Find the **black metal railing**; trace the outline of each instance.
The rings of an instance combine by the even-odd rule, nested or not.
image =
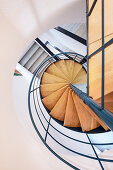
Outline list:
[[[85,67],[86,70],[87,65],[86,61],[87,63],[87,56],[80,55],[80,53],[77,57],[77,53],[74,57],[72,57],[65,52],[65,53],[63,52],[65,51],[63,51],[49,42],[50,41],[46,41],[45,45],[47,46],[48,44],[53,48],[58,51],[58,53],[64,53],[64,55],[67,59],[74,60],[78,59],[76,58],[80,59],[82,59],[78,62]],[[79,56],[80,56],[80,57],[79,58]]]
[[[73,39],[79,42],[84,45],[86,45],[86,40],[83,38],[65,29],[59,26],[54,28],[56,29],[55,30],[59,31],[60,32]]]
[[[63,51],[57,47],[53,45],[48,41],[47,40],[45,44],[47,47],[48,44],[53,48],[59,52],[57,53],[63,53],[65,51]],[[68,59],[73,60],[73,59],[70,55],[66,54],[63,55],[66,56]]]
[[[35,40],[35,42],[39,44],[39,46],[41,46],[44,50],[45,51],[51,56],[55,55],[54,54],[41,40],[37,37]],[[60,59],[57,57],[53,58],[57,61]]]
[[[96,146],[100,145],[109,146],[113,146],[113,144],[112,142],[108,142],[104,143],[103,142],[99,143],[99,142],[96,143],[92,142],[88,133],[81,133],[81,135],[85,135],[84,137],[88,138],[87,139],[87,141],[77,139],[76,137],[72,137],[71,134],[72,134],[72,130],[66,128],[56,122],[49,114],[50,113],[46,110],[41,101],[40,88],[40,84],[42,73],[39,71],[43,68],[44,68],[47,62],[57,56],[60,58],[61,56],[65,54],[69,55],[74,58],[77,54],[76,61],[79,63],[84,56],[81,55],[76,53],[66,52],[68,53],[60,53],[53,56],[48,59],[41,64],[37,69],[37,70],[33,76],[29,89],[28,98],[28,106],[31,120],[34,127],[37,133],[45,145],[55,156],[68,165],[72,168],[74,169],[78,169],[72,162],[68,160],[58,152],[56,148],[59,147],[61,151],[64,150],[70,154],[72,154],[76,156],[87,158],[97,161],[102,169],[103,169],[102,161],[103,162],[113,162],[113,160],[111,159],[104,158],[100,158],[95,149]],[[69,143],[73,143],[75,147],[76,146],[78,145],[80,148],[80,144],[83,145],[84,145],[84,147],[82,146],[82,149],[87,147],[92,148],[90,153],[79,152],[78,150],[72,148],[72,145],[68,146],[67,145],[66,140],[69,140]],[[66,129],[66,134],[65,132],[61,129]],[[74,131],[73,133],[75,134],[79,132]],[[68,130],[70,133],[70,135],[68,134],[67,133]],[[50,143],[54,142],[54,145]],[[64,140],[60,140],[63,138],[64,138]],[[59,126],[60,128],[60,129],[58,128]],[[59,135],[60,137],[60,138],[58,137]]]

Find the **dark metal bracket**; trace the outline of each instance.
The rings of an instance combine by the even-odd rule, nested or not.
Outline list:
[[[97,0],[94,0],[89,12],[87,15],[88,16],[90,16],[96,4]]]

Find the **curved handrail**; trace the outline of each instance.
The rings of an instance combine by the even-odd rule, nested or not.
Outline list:
[[[103,159],[96,157],[91,156],[81,153],[75,151],[69,148],[62,144],[51,135],[49,131],[48,133],[48,128],[47,129],[45,127],[38,113],[36,106],[34,94],[34,85],[36,80],[36,76],[38,72],[47,62],[57,56],[59,56],[65,54],[63,53],[68,54],[66,53],[74,55],[83,56],[81,55],[76,53],[68,52],[64,52],[62,53],[56,54],[53,56],[49,58],[40,65],[37,70],[33,76],[32,80],[30,84],[28,96],[28,106],[31,120],[36,131],[39,136],[48,149],[58,158],[68,165],[74,169],[78,169],[76,167],[71,164],[67,161],[65,160],[54,151],[53,150],[46,142],[40,133],[37,127],[33,118],[31,109],[30,104],[30,100],[31,88],[33,84],[33,91],[32,89],[33,95],[33,97],[35,109],[38,117],[42,125],[42,126],[46,132],[46,136],[47,134],[51,136],[51,138],[61,146],[66,149],[81,156],[83,156],[91,159],[98,160],[100,164],[100,161],[109,162],[113,162],[113,160],[107,159]],[[52,127],[58,132],[64,136],[67,137],[72,140],[86,144],[93,145],[113,145],[113,143],[101,143],[103,144],[99,143],[91,143],[90,141],[88,142],[81,141],[70,137],[71,136],[65,135],[65,134],[61,132],[57,129],[50,123],[50,119],[49,118],[49,122],[44,115],[44,114],[41,108],[38,99],[37,102],[38,100],[38,105],[44,118],[48,124],[48,127],[50,126]],[[37,89],[36,92],[37,94]],[[35,78],[35,82],[34,80]],[[51,116],[50,117],[51,119]]]

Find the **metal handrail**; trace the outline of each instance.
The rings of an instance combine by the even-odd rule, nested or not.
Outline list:
[[[57,47],[53,45],[48,41],[45,42],[46,47],[49,43],[49,45],[60,53],[64,52],[63,51]],[[73,60],[73,58],[66,54],[64,55],[69,59]]]
[[[87,62],[86,64],[87,60],[87,56],[83,56],[83,55],[79,57],[79,56],[76,55],[73,59],[69,54],[64,54],[67,58],[71,60],[75,60],[77,56],[78,59],[80,59],[80,64],[86,67],[87,67]],[[46,40],[45,45],[49,45],[48,44],[55,49],[60,53],[61,53],[65,52],[63,51],[57,47],[53,45],[48,41],[47,42]],[[71,53],[71,55],[72,55],[72,54]],[[81,57],[82,57],[82,58],[81,59]]]
[[[109,162],[113,162],[113,160],[107,159],[102,159],[97,157],[97,156],[95,157],[87,155],[86,155],[82,153],[77,152],[69,148],[62,144],[52,136],[52,135],[48,130],[50,126],[54,128],[54,130],[55,130],[59,133],[68,138],[72,140],[86,144],[93,145],[113,145],[113,143],[101,143],[103,144],[97,143],[93,143],[77,140],[79,139],[75,139],[69,136],[64,134],[54,127],[51,123],[51,119],[53,118],[49,115],[49,122],[44,115],[44,114],[40,106],[38,99],[38,96],[37,99],[38,105],[42,114],[44,118],[48,124],[47,129],[46,128],[43,123],[40,117],[37,109],[36,104],[34,93],[36,90],[36,94],[38,89],[39,90],[40,87],[34,88],[35,83],[36,79],[36,77],[41,68],[50,60],[57,56],[65,55],[64,54],[65,53],[58,53],[60,54],[57,54],[49,58],[40,65],[34,75],[30,84],[28,96],[28,106],[31,120],[36,131],[39,136],[48,149],[58,158],[68,165],[74,169],[79,169],[77,168],[73,165],[69,163],[69,162],[65,160],[59,155],[54,151],[53,150],[47,143],[46,141],[47,137],[47,135],[51,136],[51,138],[61,146],[66,149],[81,156],[87,157],[87,158],[96,160],[100,162],[101,161]],[[43,138],[38,129],[33,118],[30,103],[30,96],[33,92],[33,99],[36,112],[39,119],[43,128],[46,133],[46,134],[45,138]],[[69,54],[71,55],[72,54],[73,56],[76,55],[80,56],[80,54],[68,52],[64,52],[66,53],[65,54]],[[32,88],[33,85],[33,90]]]
[[[64,136],[72,140],[76,141],[81,143],[84,143],[84,144],[90,144],[89,142],[84,142],[85,141],[77,140],[77,139],[73,138],[72,137],[68,136],[57,129],[46,118],[40,106],[39,101],[38,101],[38,95],[37,95],[37,91],[36,91],[37,100],[40,110],[45,120],[46,120],[47,123],[54,129],[59,133],[62,134]],[[113,143],[92,143],[92,145],[113,145]],[[32,93],[34,90],[32,90]],[[81,132],[81,133],[84,133],[84,132]],[[38,88],[40,88],[39,86]],[[41,96],[40,97],[41,98]],[[48,113],[48,114],[50,114]],[[34,82],[35,83],[35,82]],[[50,116],[50,115],[49,115]]]
[[[83,92],[71,84],[71,87],[74,91],[83,101],[83,102],[91,108],[102,121],[113,131],[113,114],[107,110],[106,109],[102,109],[101,106],[100,106],[94,101],[89,97],[88,97],[86,93]]]

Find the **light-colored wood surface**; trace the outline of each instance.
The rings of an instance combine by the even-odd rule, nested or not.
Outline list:
[[[90,115],[103,127],[106,131],[109,129],[101,119],[90,109],[92,108],[89,108],[86,104],[81,101],[82,104],[87,111],[89,111]]]
[[[41,82],[43,84],[57,83],[68,83],[68,81],[59,77],[53,75],[48,73],[44,72]]]
[[[55,105],[66,89],[67,88],[67,84],[66,86],[54,92],[46,97],[42,99],[43,104],[49,109],[47,110],[52,110]]]
[[[104,24],[104,28],[105,36],[111,34],[113,34],[113,0],[105,0],[104,3],[104,8],[105,6],[104,11],[104,19],[105,17]],[[113,35],[112,36],[113,38]]]
[[[89,17],[89,27],[88,25],[89,34],[88,38],[89,44],[90,44],[101,39],[102,37],[102,23],[101,25],[102,21],[102,1],[100,0],[98,0],[93,10],[91,15]],[[113,36],[113,9],[112,11],[113,7],[113,1],[111,0],[105,0],[104,5],[104,35],[105,37],[112,34],[112,38]],[[89,8],[90,8],[92,4],[92,0],[89,0]]]
[[[75,64],[73,60],[65,60],[65,61],[67,68],[70,79],[69,79],[71,83],[73,76],[74,64]]]
[[[71,127],[80,127],[80,123],[76,108],[73,100],[72,94],[72,90],[69,91],[69,92],[67,104],[65,116],[64,121],[64,126]]]
[[[88,82],[87,81],[87,76],[86,72],[82,67],[81,69],[78,73],[75,78],[72,82],[74,84],[80,84]]]
[[[89,25],[88,26],[88,40],[89,46],[88,55],[92,54],[92,53],[100,47],[102,46],[102,5],[102,1],[100,0],[98,0],[88,20]],[[89,61],[89,95],[95,99],[95,100],[101,97],[101,89],[102,85],[101,84],[102,78],[101,74],[102,66],[102,52],[99,52],[99,53],[93,56]],[[113,80],[113,66],[112,68],[113,62],[113,55],[112,57],[113,51],[113,45],[108,46],[110,47],[105,48],[105,95],[113,91],[113,86],[112,88]],[[111,0],[105,0],[104,5],[104,38],[105,43],[109,41],[113,36],[113,1]],[[89,1],[89,8],[90,8],[92,4],[92,1],[93,0]]]
[[[70,79],[69,74],[67,68],[65,61],[66,60],[59,60],[61,61],[57,61],[55,64],[64,74],[70,81]]]
[[[102,39],[99,40],[94,42],[90,44],[89,43],[88,50],[88,55],[92,54],[94,52],[99,48],[102,46]]]
[[[105,109],[106,109],[111,112],[113,113],[113,92],[110,93],[104,96],[104,105]],[[101,98],[100,98],[95,101],[100,104],[101,104]]]
[[[55,91],[65,86],[66,85],[68,84],[64,83],[54,83],[52,84],[42,84],[40,87],[42,97],[45,97],[49,95]]]
[[[74,80],[81,69],[82,67],[82,65],[76,62],[75,62],[73,71],[72,82]]]
[[[113,102],[113,92],[109,93],[108,94],[104,96],[104,102]],[[101,103],[101,98],[100,98],[96,100],[96,102]]]
[[[89,12],[94,1],[95,0],[89,0],[88,3],[88,12]]]
[[[90,44],[89,43],[88,49],[89,47],[88,54],[88,55],[92,54],[92,53],[102,46],[102,39],[101,39],[97,41]],[[113,34],[105,36],[104,41],[106,43],[113,38]]]
[[[105,49],[105,95],[113,91],[113,44],[111,45],[106,48]]]
[[[46,72],[48,73],[56,76],[62,78],[66,80],[68,80],[68,79],[62,71],[53,63],[54,64],[52,64],[47,68]]]
[[[88,31],[89,35],[88,38],[88,42],[89,44],[100,39],[102,36],[102,27],[101,29],[102,25],[102,17],[101,13],[102,9],[101,5],[102,7],[101,2],[103,1],[99,0],[98,0],[90,16],[89,15],[88,23],[89,23],[88,27]]]
[[[101,25],[102,21],[102,1],[100,0],[98,0],[90,16],[89,17],[88,23],[89,21],[88,30],[88,44],[91,45],[92,43],[92,47],[90,46],[89,49],[89,54],[91,54],[90,48],[94,49],[93,50],[93,51],[97,50],[94,48],[100,48],[98,47],[102,46],[102,23]],[[112,11],[113,7],[113,1],[111,0],[105,0],[104,5],[104,34],[105,40],[107,36],[109,36],[113,37],[113,9]],[[89,0],[89,10],[93,2],[93,0]],[[105,41],[106,43],[106,40]]]
[[[101,97],[101,80],[102,82],[101,78],[102,66],[101,68],[102,62],[102,55],[100,51],[99,53],[92,57],[89,61],[89,95],[95,100]],[[112,56],[113,52],[113,44],[112,44],[106,48],[105,49],[105,95],[113,91],[113,54]]]
[[[50,115],[59,120],[62,121],[64,120],[66,110],[68,95],[68,93],[70,89],[70,87],[68,87],[57,102],[53,109],[51,110]]]
[[[89,61],[89,96],[91,96],[94,100],[100,98],[101,94],[101,76],[102,72],[101,74],[102,67],[101,69],[102,61],[102,54],[100,51],[99,53],[92,57]]]
[[[61,121],[64,121],[64,126],[71,127],[80,127],[81,125],[82,131],[89,131],[94,129],[101,125],[105,130],[108,130],[108,128],[95,114],[88,106],[84,104],[80,98],[76,96],[76,94],[70,89],[69,85],[70,81],[72,81],[73,77],[72,73],[76,71],[75,81],[74,79],[73,83],[77,84],[86,83],[86,79],[87,77],[86,72],[83,68],[82,69],[80,64],[67,60],[66,61],[62,60],[60,60],[64,62],[59,62],[57,62],[50,67],[46,70],[50,73],[45,72],[43,75],[41,87],[40,86],[42,97],[44,97],[42,100],[43,104],[51,111],[50,115],[57,119]],[[63,67],[65,65],[63,68],[64,71],[66,68],[69,78],[70,76],[70,80],[68,80],[68,83],[65,82],[66,80],[54,75],[54,68],[59,70],[59,69],[62,69],[62,64],[63,63]],[[98,62],[96,55],[93,60],[93,58],[91,58],[90,64],[92,70],[95,71],[95,66],[94,62],[97,62],[98,64],[99,65],[99,60],[101,63],[101,57],[99,58],[98,56]],[[112,109],[112,102],[108,102],[106,106]],[[98,79],[98,70],[100,67],[99,68],[97,66],[96,70],[97,71],[95,75],[96,75]],[[91,80],[95,81],[95,77],[91,75]],[[95,89],[96,89],[98,84],[96,81],[94,86],[91,87],[96,87]],[[59,81],[63,81],[63,83],[59,83]],[[58,63],[58,68],[57,68],[56,63]],[[95,91],[93,91],[94,96],[95,95]],[[111,97],[111,101],[112,99],[110,94],[109,100]],[[68,71],[71,70],[70,72]],[[49,82],[50,84],[47,83]],[[108,101],[108,96],[107,99]]]
[[[113,113],[113,101],[111,102],[105,102],[104,106],[105,108],[106,109],[111,112]]]
[[[74,101],[77,111],[81,126],[83,133],[85,131],[89,131],[94,129],[100,126],[100,124],[93,118],[88,110],[83,106],[81,101],[79,97],[76,95],[75,99],[73,96]]]

